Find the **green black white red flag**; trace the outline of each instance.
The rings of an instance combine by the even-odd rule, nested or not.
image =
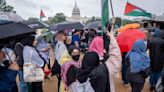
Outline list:
[[[41,8],[40,15],[40,20],[43,18],[45,18],[45,15],[43,11],[42,10]]]
[[[139,16],[148,17],[152,17],[152,15],[144,10],[145,9],[142,9],[134,5],[133,5],[128,2],[127,3],[125,10],[124,15],[129,16]]]

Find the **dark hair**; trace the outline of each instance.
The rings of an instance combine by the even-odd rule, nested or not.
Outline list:
[[[26,37],[22,39],[21,43],[24,45],[33,46],[33,42],[35,38],[35,36],[26,36]]]
[[[148,23],[143,23],[143,27],[146,28],[148,27]]]
[[[90,29],[90,31],[94,31],[95,33],[96,35],[97,33],[98,32],[94,29]]]
[[[105,26],[108,30],[110,33],[111,28],[111,24],[109,20],[108,20],[105,25]]]
[[[70,46],[68,51],[70,55],[71,55],[71,54],[73,51],[75,49],[80,50],[78,48],[73,45],[71,46]]]
[[[63,31],[59,31],[55,34],[57,35],[60,34],[65,35],[67,34]]]

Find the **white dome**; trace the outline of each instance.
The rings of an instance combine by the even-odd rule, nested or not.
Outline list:
[[[72,16],[77,16],[75,17],[79,16],[80,18],[80,9],[78,8],[76,2],[72,12]]]

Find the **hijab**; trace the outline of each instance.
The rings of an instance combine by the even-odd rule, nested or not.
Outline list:
[[[133,73],[137,73],[143,71],[147,68],[150,67],[150,59],[147,54],[146,51],[146,46],[143,40],[139,39],[141,40],[138,40],[134,43],[131,51],[127,54],[126,59],[127,57],[130,61],[130,71]]]
[[[100,60],[103,60],[104,54],[104,43],[103,38],[104,37],[98,36],[94,38],[91,43],[89,47],[89,51],[91,52],[95,52],[98,53]]]
[[[82,66],[77,75],[77,78],[80,83],[82,83],[86,82],[89,76],[93,69],[94,69],[98,66],[100,62],[98,54],[95,52],[89,52],[87,53],[86,53],[84,57],[82,62]]]

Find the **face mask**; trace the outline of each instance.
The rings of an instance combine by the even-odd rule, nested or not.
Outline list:
[[[73,58],[72,59],[76,61],[78,61],[80,57],[80,55],[75,55],[71,57]]]

